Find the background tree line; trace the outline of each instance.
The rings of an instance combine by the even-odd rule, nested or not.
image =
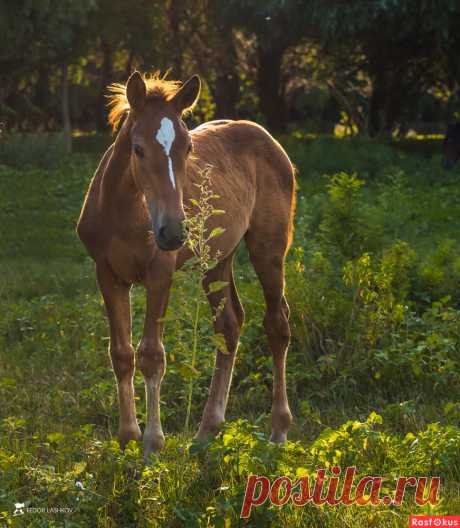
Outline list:
[[[255,119],[278,131],[293,127],[315,132],[330,132],[338,121],[351,131],[372,136],[395,134],[403,135],[413,126],[430,131],[454,118],[459,109],[458,88],[460,77],[460,4],[455,0],[140,0],[133,2],[122,0],[2,0],[0,7],[0,117],[9,130],[25,131],[82,130],[103,130],[106,126],[106,86],[113,81],[124,81],[133,69],[170,71],[169,77],[183,79],[193,73],[199,73],[204,81],[203,98],[195,119],[244,117]]]

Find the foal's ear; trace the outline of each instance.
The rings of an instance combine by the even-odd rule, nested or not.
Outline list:
[[[141,75],[138,71],[134,71],[129,78],[127,82],[126,89],[126,95],[130,106],[133,110],[138,111],[142,110],[145,104],[146,98],[146,85]]]
[[[201,88],[201,83],[200,79],[198,75],[194,75],[185,82],[174,96],[171,101],[176,108],[179,114],[181,114],[188,110],[191,110],[195,105],[199,97]]]

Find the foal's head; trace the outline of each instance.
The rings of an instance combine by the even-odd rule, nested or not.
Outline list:
[[[460,123],[457,123],[449,125],[443,144],[443,167],[447,169],[451,169],[460,158]]]
[[[153,229],[158,246],[163,250],[176,250],[182,246],[186,238],[186,233],[184,225],[183,190],[187,157],[192,149],[191,139],[188,131],[181,118],[184,112],[193,107],[199,97],[200,83],[198,76],[194,76],[182,85],[173,81],[166,81],[158,78],[144,79],[139,72],[134,72],[130,77],[125,87],[118,86],[114,88],[113,106],[110,118],[113,125],[121,116],[120,106],[129,111],[129,133],[131,144],[131,169],[136,186],[144,194],[151,216]],[[124,99],[124,103],[120,104],[120,99]]]

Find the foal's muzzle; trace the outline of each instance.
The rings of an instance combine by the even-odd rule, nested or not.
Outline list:
[[[155,207],[153,203],[149,203],[149,211],[151,216],[153,229],[155,236],[156,242],[159,248],[164,251],[173,251],[182,247],[186,240],[188,234],[185,222],[185,216],[183,211],[177,213],[173,215],[159,211]]]
[[[169,221],[162,224],[155,232],[157,244],[161,250],[168,251],[178,250],[185,242],[187,238],[187,231],[183,221],[179,221],[173,222]]]

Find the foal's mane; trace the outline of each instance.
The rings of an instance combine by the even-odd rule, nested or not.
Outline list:
[[[127,99],[126,92],[126,84],[120,83],[114,83],[108,86],[109,95],[108,96],[108,105],[110,109],[108,121],[115,133],[129,112],[130,106]],[[159,71],[155,71],[151,76],[142,75],[147,88],[147,101],[157,100],[162,101],[170,101],[178,91],[182,84],[180,81],[168,80],[165,79],[167,73],[162,78]]]

